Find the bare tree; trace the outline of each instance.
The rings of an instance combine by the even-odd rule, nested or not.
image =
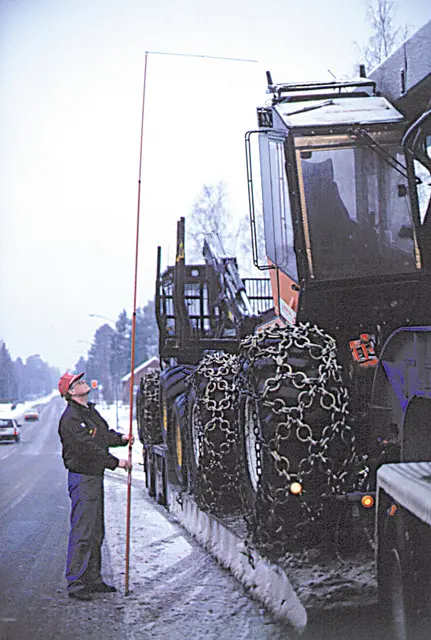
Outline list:
[[[252,244],[251,239],[250,222],[248,214],[241,217],[234,217],[225,205],[226,193],[223,181],[209,185],[203,185],[202,189],[186,222],[186,259],[188,263],[201,262],[203,245],[205,237],[210,234],[214,234],[218,236],[227,255],[237,258],[240,274],[244,276],[259,275],[253,265]],[[265,249],[263,237],[263,217],[260,208],[256,219],[258,252],[259,262],[265,262]]]
[[[187,218],[186,231],[187,235],[186,254],[187,263],[202,261],[202,250],[205,237],[209,234],[214,234],[218,236],[228,254],[235,255],[237,240],[240,232],[239,225],[225,206],[226,194],[224,183],[220,182],[204,186],[196,200],[191,213]]]
[[[251,225],[249,215],[244,215],[240,221],[240,227],[238,255],[238,259],[241,270],[246,276],[262,277],[266,274],[259,274],[253,264],[253,255],[251,233]],[[264,235],[264,229],[262,208],[261,205],[256,208],[255,217],[255,236],[257,256],[256,256],[258,264],[266,264],[266,253]]]
[[[361,62],[365,63],[367,72],[369,72],[375,68],[385,59],[408,37],[409,29],[407,26],[396,26],[395,21],[396,4],[395,0],[367,0],[366,4],[367,20],[372,30],[372,32],[365,47],[361,47],[356,43],[361,56]]]

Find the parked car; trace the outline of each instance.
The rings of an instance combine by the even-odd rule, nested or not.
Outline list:
[[[38,421],[39,419],[39,414],[37,410],[33,409],[24,412],[23,416],[25,421]]]
[[[6,440],[9,441],[15,441],[17,444],[20,440],[20,430],[18,422],[14,418],[4,415],[0,415],[0,441]]]

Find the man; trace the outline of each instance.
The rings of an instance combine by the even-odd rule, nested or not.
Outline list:
[[[102,593],[115,592],[116,588],[105,583],[101,576],[101,548],[104,537],[104,491],[103,484],[104,470],[122,468],[127,471],[131,470],[131,464],[126,460],[120,460],[108,452],[109,448],[128,444],[129,436],[110,430],[108,424],[88,399],[91,388],[83,378],[84,373],[75,374],[66,373],[60,378],[58,386],[61,396],[65,398],[68,404],[60,419],[59,426],[59,433],[63,449],[62,453],[64,464],[68,472],[68,486],[71,503],[70,528],[66,569],[67,588],[69,597],[82,601],[91,601],[91,593],[98,592]]]

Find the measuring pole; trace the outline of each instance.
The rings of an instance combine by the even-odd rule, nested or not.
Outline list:
[[[134,288],[131,345],[131,369],[129,391],[129,402],[130,406],[129,419],[129,433],[128,460],[131,466],[132,460],[132,447],[133,423],[133,402],[134,380],[135,358],[136,315],[137,301],[137,288],[138,266],[140,213],[141,180],[142,166],[143,132],[144,122],[145,98],[148,54],[148,50],[145,54],[142,106],[140,141],[138,184],[137,212],[136,229],[135,259],[134,282]],[[126,535],[125,570],[125,595],[129,595],[129,575],[130,553],[130,533],[131,511],[131,492],[132,474],[131,469],[128,470],[127,493]]]
[[[133,398],[135,355],[136,313],[137,285],[138,259],[139,230],[140,208],[141,183],[142,163],[143,135],[144,120],[148,54],[200,58],[238,62],[259,62],[256,60],[252,60],[228,57],[156,51],[146,51],[145,55],[143,89],[141,127],[139,165],[137,214],[135,262],[134,293],[132,325],[131,366],[130,384],[129,389],[130,414],[129,421],[129,439],[128,458],[130,465],[132,460],[132,446],[130,442],[132,437],[133,415]],[[129,595],[129,571],[130,549],[130,525],[131,503],[131,469],[128,473],[127,496],[126,535],[125,576],[125,595]]]

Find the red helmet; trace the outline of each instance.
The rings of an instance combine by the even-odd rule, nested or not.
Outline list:
[[[58,386],[59,391],[61,396],[64,397],[73,383],[82,378],[85,374],[83,371],[82,373],[76,374],[66,373],[62,375],[59,381]]]

